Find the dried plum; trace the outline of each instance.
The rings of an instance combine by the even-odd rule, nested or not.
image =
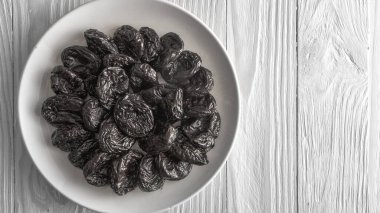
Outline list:
[[[96,92],[98,98],[100,102],[106,109],[110,109],[121,96],[128,92],[129,79],[124,70],[118,67],[108,67],[103,70],[100,74],[97,81]]]
[[[191,171],[192,167],[192,164],[187,162],[177,160],[177,159],[169,157],[166,153],[162,153],[158,154],[155,160],[156,161],[156,165],[158,169],[160,174],[164,179],[171,180],[179,180],[184,178],[188,176]]]
[[[183,87],[184,91],[187,95],[194,96],[203,96],[211,91],[214,85],[214,81],[213,80],[211,71],[203,67],[200,67],[199,71],[192,77],[189,79],[189,83],[184,86]]]
[[[103,66],[104,68],[111,67],[118,67],[122,68],[127,72],[133,64],[137,63],[136,60],[131,57],[127,55],[121,54],[108,54],[110,55],[106,55],[103,59]],[[128,72],[127,74],[129,74]]]
[[[109,161],[110,163],[113,159],[117,158],[117,155],[108,153],[100,152],[98,152],[84,165],[83,169],[83,173],[88,183],[95,186],[103,186],[109,183],[110,183],[110,173],[109,175],[110,166]]]
[[[114,40],[120,52],[124,54],[128,55],[137,60],[140,60],[144,53],[144,43],[143,36],[136,29],[131,26],[127,25],[124,25],[117,29],[114,34]]]
[[[123,99],[119,100],[115,106],[114,111],[114,118],[117,125],[123,133],[132,137],[142,137],[148,134],[153,128],[154,120],[152,112],[150,108],[139,95],[135,94],[127,94]]]
[[[112,153],[120,153],[128,151],[134,144],[136,141],[135,139],[124,135],[122,133],[118,128],[112,117],[110,117],[102,123],[100,128],[99,135],[99,142],[101,150],[105,152]]]
[[[102,107],[98,99],[91,97],[84,103],[82,110],[82,116],[84,127],[90,131],[92,131],[96,132],[98,129],[100,124],[103,120],[103,118],[107,115],[107,111]]]
[[[69,68],[71,70],[83,78],[86,78],[91,75],[96,75],[98,74],[100,70],[101,60],[97,55],[90,51],[87,47],[81,46],[70,46],[63,50],[61,55],[61,59],[65,67]]]
[[[218,137],[220,131],[221,125],[221,121],[220,114],[217,112],[213,113],[210,117],[210,121],[208,122],[210,122],[208,131],[211,133],[214,138]]]
[[[98,143],[97,140],[93,139],[90,139],[85,141],[76,149],[75,149],[69,153],[68,158],[73,165],[80,168],[84,168],[83,167],[86,163],[89,160],[94,156],[95,152],[95,151],[98,147]]]
[[[110,54],[114,54],[118,53],[118,50],[116,45],[109,36],[95,29],[89,29],[84,32],[84,36],[86,40],[88,48],[93,52],[100,56],[102,59],[105,55]]]
[[[185,134],[190,138],[193,138],[200,134],[200,133],[205,132],[208,130],[209,126],[209,118],[207,117],[202,117],[200,118],[193,118],[187,119],[182,121],[182,129]]]
[[[140,163],[139,170],[139,188],[143,191],[150,192],[155,191],[162,188],[164,183],[164,179],[160,175],[155,162],[155,157],[147,155],[142,158],[142,159]]]
[[[111,188],[119,195],[123,195],[132,190],[137,186],[139,178],[139,166],[140,162],[143,157],[143,154],[136,150],[130,150],[124,155],[118,159],[116,159],[112,162],[111,169]]]
[[[94,96],[95,98],[96,94],[96,88],[95,90],[97,83],[97,76],[92,75],[88,77],[84,80],[85,89],[90,96]]]
[[[210,115],[215,112],[216,108],[216,102],[214,98],[211,94],[207,94],[201,97],[191,97],[185,100],[184,103],[184,107],[185,115],[191,117],[204,117]]]
[[[211,132],[203,132],[193,138],[192,141],[197,147],[201,148],[207,152],[213,148],[215,144],[215,138]]]
[[[156,59],[158,55],[158,51],[160,50],[160,39],[156,32],[152,29],[148,27],[141,27],[139,31],[143,38],[144,42],[144,52],[142,57],[142,61],[146,62],[150,62],[155,60]]]
[[[169,122],[174,122],[182,118],[183,114],[183,93],[182,89],[178,88],[172,92],[167,95],[161,103],[159,109],[161,116],[164,116],[164,119]]]
[[[137,92],[141,90],[141,89],[145,89],[153,86],[158,84],[158,78],[155,70],[148,64],[135,64],[131,69],[130,85],[135,93],[136,92]]]
[[[155,134],[141,139],[139,141],[139,147],[144,151],[149,154],[157,154],[161,152],[165,152],[169,150],[173,144],[177,136],[178,130],[172,126],[168,126],[168,127],[165,134],[159,135]]]
[[[171,51],[178,51],[182,50],[184,46],[184,42],[183,41],[178,34],[172,32],[168,32],[170,33],[167,33],[160,38],[160,41],[162,48],[161,52],[163,53]]]
[[[151,106],[155,106],[163,101],[164,97],[175,90],[175,89],[170,87],[166,85],[164,85],[160,84],[162,85],[157,85],[148,89],[143,90],[139,92],[139,93],[143,99],[147,104]]]
[[[161,72],[162,76],[167,82],[172,83],[179,83],[183,81],[188,80],[195,75],[198,71],[201,65],[201,59],[199,55],[193,52],[185,50],[181,52],[177,58],[172,62],[162,68]]]
[[[67,125],[59,128],[54,131],[52,135],[52,144],[62,150],[66,152],[71,151],[81,146],[84,141],[92,137],[92,133],[85,130],[82,126],[78,125]]]
[[[87,95],[85,90],[84,87],[84,83],[82,79],[73,72],[71,71],[67,68],[63,66],[56,66],[53,70],[51,74],[51,87],[53,91],[57,94],[70,94],[81,97],[85,97]]]
[[[82,109],[83,101],[81,98],[68,95],[60,95],[52,96],[45,100],[42,106],[41,113],[44,119],[52,125],[57,127],[70,124],[78,124],[82,123],[82,119],[80,113]]]

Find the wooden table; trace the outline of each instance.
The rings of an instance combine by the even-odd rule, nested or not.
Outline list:
[[[380,47],[375,38],[380,39],[380,3],[373,0],[178,0],[170,0],[195,14],[213,30],[227,49],[235,64],[241,88],[243,110],[236,144],[228,161],[212,183],[190,200],[172,208],[169,212],[207,213],[292,212],[380,212],[380,147],[379,143],[380,123],[380,69]],[[48,28],[62,16],[88,1],[84,0],[0,0],[0,212],[37,212],[93,212],[65,198],[46,181],[36,169],[23,144],[17,117],[17,94],[23,67],[34,45]]]

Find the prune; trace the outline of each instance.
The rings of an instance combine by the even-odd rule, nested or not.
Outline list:
[[[108,67],[103,70],[100,74],[97,81],[96,92],[98,98],[101,104],[107,109],[109,109],[115,104],[116,100],[126,93],[128,92],[129,79],[124,70],[118,67]]]
[[[153,86],[158,84],[158,78],[155,70],[148,64],[135,64],[131,69],[130,85],[134,91],[135,92],[137,92],[141,90],[141,89],[145,89]]]
[[[71,151],[81,146],[84,141],[92,137],[92,133],[85,130],[82,126],[78,125],[66,125],[68,126],[63,126],[55,130],[52,135],[52,144],[62,150],[66,152]]]
[[[134,144],[136,141],[135,139],[124,135],[122,133],[118,128],[112,117],[111,117],[106,120],[102,122],[99,132],[99,142],[101,150],[105,152],[112,153],[120,153],[128,151]]]
[[[89,140],[84,141],[82,145],[81,145],[76,149],[75,149],[69,153],[68,158],[73,165],[80,168],[83,168],[87,161],[91,159],[94,155],[95,150],[98,148],[98,144],[97,140],[93,139],[89,139]]]
[[[211,133],[214,138],[218,137],[220,131],[221,125],[221,121],[220,114],[217,112],[213,113],[210,117],[210,122],[208,131]]]
[[[155,162],[155,157],[147,155],[142,158],[142,159],[140,163],[139,170],[139,188],[143,191],[150,192],[155,191],[162,188],[164,183],[164,179],[160,175]]]
[[[200,118],[193,118],[187,119],[182,121],[182,129],[185,134],[190,138],[193,138],[203,132],[207,132],[207,131],[209,127],[209,117],[202,117]]]
[[[211,71],[203,67],[200,67],[199,71],[192,77],[189,80],[189,84],[187,84],[183,87],[184,91],[187,95],[194,96],[202,96],[208,93],[211,91],[214,85],[214,81],[213,80]]]
[[[85,97],[86,96],[86,92],[84,88],[84,83],[82,79],[73,72],[71,71],[67,68],[63,66],[56,66],[53,70],[51,74],[51,87],[53,91],[57,94],[70,94],[81,97]]]
[[[179,180],[184,178],[188,176],[191,171],[192,167],[192,164],[187,162],[177,160],[177,159],[169,157],[164,153],[159,153],[156,157],[155,162],[156,160],[156,165],[158,169],[160,174],[164,179],[171,180]]]
[[[177,136],[178,131],[175,127],[169,126],[164,134],[160,135],[156,135],[156,134],[143,138],[139,140],[139,147],[144,151],[149,154],[157,154],[161,152],[165,152],[169,150],[173,144]]]
[[[110,55],[106,55],[103,59],[103,66],[104,68],[111,67],[118,67],[123,68],[127,73],[128,71],[132,65],[136,63],[136,60],[129,56],[122,54],[108,54]],[[127,74],[129,74],[128,72]]]
[[[192,139],[192,141],[196,146],[201,148],[207,152],[213,148],[215,144],[215,138],[211,132],[204,132],[202,133],[201,133]]]
[[[174,91],[176,89],[169,87],[171,86],[163,85],[156,85],[156,86],[140,91],[139,93],[143,99],[147,104],[151,106],[155,106],[161,102],[167,94],[168,94]]]
[[[150,108],[143,100],[140,95],[134,94],[127,94],[123,99],[119,100],[115,106],[114,111],[114,118],[117,125],[123,133],[132,137],[142,137],[148,134],[148,132],[152,130],[154,122],[153,114]]]
[[[178,51],[182,50],[184,46],[184,42],[183,41],[179,36],[178,34],[171,32],[169,32],[161,37],[160,40],[162,48],[162,51],[163,53],[171,51]]]
[[[184,136],[178,136],[179,140],[176,140],[170,150],[170,154],[176,158],[182,161],[183,161],[198,165],[204,165],[208,164],[208,161],[206,151],[201,148],[198,148],[191,143],[189,139],[188,139]]]
[[[124,25],[117,29],[114,34],[114,40],[120,52],[124,54],[128,55],[137,60],[140,60],[144,53],[144,43],[143,36],[136,29],[131,26],[127,25]]]
[[[110,183],[110,176],[109,172],[110,168],[109,161],[110,163],[113,159],[117,158],[117,155],[108,153],[101,152],[97,152],[84,166],[83,169],[83,173],[86,180],[89,184],[96,186],[103,186],[109,183]]]
[[[194,76],[198,71],[201,65],[201,59],[199,55],[190,51],[185,50],[181,52],[177,58],[172,62],[162,68],[161,72],[162,76],[167,82],[172,83],[179,83],[183,81],[187,80]]]
[[[87,47],[81,46],[70,46],[63,50],[62,54],[61,55],[61,59],[65,67],[69,68],[70,69],[77,74],[82,78],[86,78],[91,75],[96,75],[98,74],[100,70],[101,60],[97,55],[90,51]]]
[[[82,116],[84,127],[90,131],[94,131],[95,132],[98,130],[99,126],[103,119],[107,114],[107,112],[101,105],[98,99],[91,97],[84,103],[82,110]]]
[[[85,89],[89,95],[95,97],[96,95],[96,88],[95,90],[97,83],[97,78],[98,80],[97,76],[92,75],[88,77],[84,80]]]
[[[136,187],[138,183],[139,171],[139,165],[142,158],[143,154],[136,150],[129,150],[127,153],[118,159],[116,159],[112,162],[111,169],[111,188],[119,195],[123,195],[132,190]]]
[[[210,115],[215,112],[216,108],[216,102],[214,98],[211,94],[207,94],[201,97],[191,97],[185,100],[184,103],[184,107],[185,115],[191,117],[204,117]]]
[[[93,52],[100,56],[102,59],[105,55],[110,54],[117,54],[118,50],[116,45],[109,36],[95,29],[89,29],[84,32],[84,36],[86,40],[88,48]]]
[[[159,106],[160,106],[159,110],[161,111],[161,116],[164,116],[165,121],[174,122],[182,118],[183,114],[183,93],[182,89],[179,88],[174,91],[168,94],[164,99]]]
[[[158,51],[160,50],[160,39],[156,32],[152,29],[148,27],[141,27],[139,31],[143,38],[144,42],[144,52],[142,56],[142,61],[146,62],[150,62],[155,60],[156,59],[158,55]]]
[[[41,113],[44,119],[52,125],[57,127],[69,124],[78,124],[82,123],[82,119],[80,113],[82,109],[83,101],[81,98],[68,95],[60,95],[52,96],[45,100],[42,106]]]

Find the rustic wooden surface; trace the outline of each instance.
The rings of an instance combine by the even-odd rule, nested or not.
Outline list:
[[[374,0],[218,0],[169,0],[192,12],[206,23],[216,34],[226,47],[235,64],[242,95],[242,122],[232,154],[226,164],[210,185],[188,201],[170,209],[169,213],[271,212],[380,212],[380,100],[379,48],[380,28],[380,4]],[[63,15],[89,0],[0,0],[0,174],[0,212],[75,212],[79,213],[93,212],[74,203],[63,196],[47,183],[34,166],[22,142],[17,119],[17,95],[22,69],[32,48],[45,31]]]

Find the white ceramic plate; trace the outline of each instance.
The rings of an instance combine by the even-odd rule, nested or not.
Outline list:
[[[233,67],[223,47],[214,34],[197,18],[179,7],[163,1],[127,0],[99,0],[80,7],[65,16],[48,30],[35,47],[25,67],[19,93],[19,116],[21,129],[26,146],[35,164],[46,179],[57,189],[68,198],[86,207],[103,212],[151,212],[163,210],[189,198],[205,186],[214,177],[225,162],[232,146],[238,123],[239,113],[239,98],[238,87]],[[86,183],[81,170],[71,165],[67,158],[67,154],[52,146],[50,139],[53,128],[42,119],[40,112],[41,106],[44,100],[53,94],[50,88],[50,72],[55,65],[60,64],[60,53],[65,47],[76,44],[85,45],[83,33],[87,28],[96,28],[112,36],[115,29],[124,24],[132,25],[136,28],[143,26],[148,26],[156,30],[159,35],[172,31],[178,33],[185,42],[185,48],[198,53],[202,57],[203,65],[213,72],[215,83],[213,91],[222,119],[222,129],[214,149],[208,153],[210,163],[204,167],[194,166],[190,175],[183,180],[173,182],[167,181],[162,190],[150,193],[143,192],[138,189],[123,196],[116,195],[109,187],[95,187]]]

